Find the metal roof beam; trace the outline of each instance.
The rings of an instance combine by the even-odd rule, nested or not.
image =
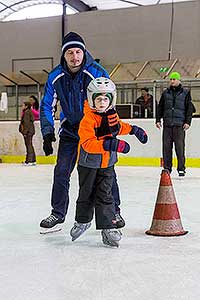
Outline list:
[[[125,0],[121,0],[119,1],[131,4],[138,6],[143,6],[143,5],[136,2]]]
[[[18,83],[11,79],[9,77],[2,73],[0,73],[0,77],[1,76],[11,82],[17,86],[18,84]]]
[[[21,70],[20,69],[20,73],[21,73],[25,76],[32,80],[33,81],[38,84],[40,84],[40,82],[34,78],[32,76]]]
[[[4,10],[10,9],[16,12],[13,8],[14,6],[24,3],[31,1],[29,0],[24,0],[22,1],[16,2],[8,6],[6,5],[5,4],[5,8],[0,11],[1,12],[6,11]]]
[[[4,9],[0,10],[0,13],[8,9],[10,9],[14,11],[14,12],[18,11],[23,8],[28,7],[27,5],[23,7],[19,8],[21,9],[14,10],[14,8],[12,8],[21,4],[25,4],[29,2],[30,2],[29,8],[31,6],[41,5],[39,4],[58,4],[57,1],[54,3],[54,1],[40,1],[37,3],[32,3],[31,4],[32,0],[20,0],[22,1],[17,1],[8,6],[9,5],[4,5],[6,4],[2,3],[5,7]],[[62,1],[64,0],[61,0],[60,4],[62,4]]]
[[[1,1],[0,0],[0,4],[4,6],[6,8],[4,9],[9,9],[10,8],[13,12],[17,12],[12,8],[11,8]]]
[[[78,11],[81,12],[86,11],[90,11],[91,9],[91,7],[86,4],[82,1],[78,0],[63,0],[63,3],[72,7]]]
[[[13,9],[12,6],[13,5],[9,6],[5,5],[4,3],[0,2],[5,8],[2,9],[1,8],[0,13],[9,9],[13,11],[14,12],[15,12],[17,11]]]

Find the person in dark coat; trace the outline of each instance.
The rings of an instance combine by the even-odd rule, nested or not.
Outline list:
[[[172,157],[173,143],[175,146],[175,150],[177,157],[178,162],[177,169],[179,176],[185,176],[185,133],[189,128],[191,124],[192,118],[192,114],[194,111],[194,106],[192,102],[190,91],[182,86],[181,81],[181,75],[177,72],[172,72],[169,77],[170,79],[170,84],[168,88],[162,93],[158,106],[156,120],[156,126],[159,130],[162,126],[161,123],[161,119],[163,119],[163,128],[162,145],[163,153],[164,169],[168,169],[171,174],[172,168]]]
[[[140,105],[141,109],[141,118],[153,118],[153,97],[150,93],[149,95],[149,89],[146,87],[142,88],[141,89],[141,96],[136,100],[136,104]]]

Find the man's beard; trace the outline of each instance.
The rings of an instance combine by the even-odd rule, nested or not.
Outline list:
[[[72,73],[74,73],[80,70],[80,69],[82,65],[82,63],[77,66],[68,66],[68,67]]]

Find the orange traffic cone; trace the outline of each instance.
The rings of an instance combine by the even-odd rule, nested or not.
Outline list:
[[[169,171],[164,169],[161,174],[160,184],[157,197],[152,224],[150,230],[146,231],[146,234],[150,235],[161,236],[177,236],[189,233],[183,229],[177,204],[176,201],[174,192],[171,180]]]

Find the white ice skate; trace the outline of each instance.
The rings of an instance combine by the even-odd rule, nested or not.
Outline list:
[[[24,166],[29,166],[27,167],[32,166],[36,166],[36,162],[31,162],[25,163],[27,162],[22,162],[23,167]]]
[[[104,244],[112,247],[119,247],[119,242],[121,239],[122,234],[121,233],[119,230],[113,229],[103,229],[101,232],[102,236],[102,240]]]
[[[81,223],[75,222],[74,225],[70,231],[70,234],[72,238],[72,241],[74,241],[78,238],[89,228],[90,228],[91,224],[91,222],[87,223]]]

